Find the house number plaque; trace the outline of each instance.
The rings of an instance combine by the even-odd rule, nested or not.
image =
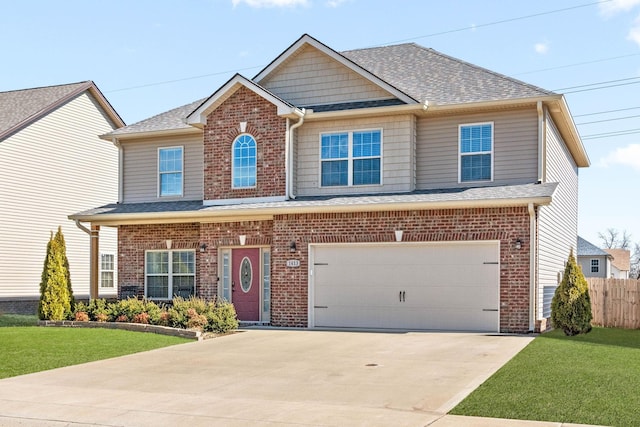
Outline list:
[[[295,267],[299,267],[300,265],[300,261],[298,260],[292,259],[294,260],[287,260],[286,262],[286,266],[291,268]]]

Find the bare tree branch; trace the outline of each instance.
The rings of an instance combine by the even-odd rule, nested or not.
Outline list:
[[[598,231],[598,236],[602,241],[604,247],[610,249],[615,248],[617,243],[618,235],[619,234],[617,230],[613,228],[609,228],[603,233]]]

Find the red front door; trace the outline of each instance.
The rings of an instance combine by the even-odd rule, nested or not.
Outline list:
[[[238,248],[232,250],[232,302],[234,306],[239,320],[244,321],[260,321],[260,288],[261,284],[260,275],[260,248]]]

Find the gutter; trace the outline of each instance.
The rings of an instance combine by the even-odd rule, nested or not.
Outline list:
[[[294,130],[301,126],[304,122],[306,111],[304,108],[302,110],[294,109],[293,111],[299,119],[296,123],[289,127],[289,119],[287,119],[287,124],[288,130],[285,136],[285,192],[287,200],[295,199],[295,195],[293,191],[293,152]]]

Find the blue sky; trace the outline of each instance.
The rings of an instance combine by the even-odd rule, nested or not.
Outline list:
[[[210,95],[237,71],[251,78],[305,32],[338,51],[412,41],[472,63],[565,94],[593,166],[580,171],[579,234],[599,245],[598,232],[610,227],[631,232],[633,242],[640,242],[640,132],[640,112],[640,0],[587,1],[583,0],[527,1],[489,0],[182,0],[117,0],[101,1],[79,0],[0,0],[0,44],[1,48],[0,91],[93,80],[128,124]],[[615,136],[610,133],[629,130],[633,132]]]

